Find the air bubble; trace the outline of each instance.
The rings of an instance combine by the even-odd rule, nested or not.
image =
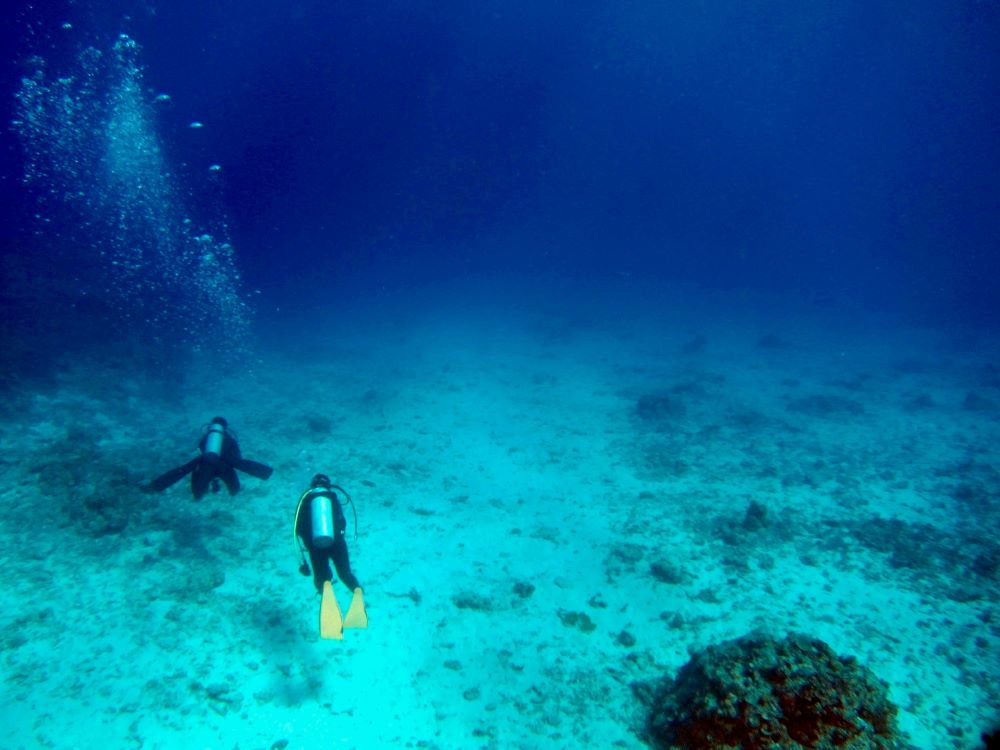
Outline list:
[[[152,102],[143,84],[138,45],[126,35],[120,36],[108,55],[91,46],[80,52],[71,70],[47,76],[45,59],[32,57],[33,74],[22,79],[13,125],[24,147],[25,181],[39,196],[39,226],[100,260],[107,276],[108,301],[123,319],[149,320],[152,337],[183,330],[202,331],[209,325],[219,323],[228,336],[216,342],[231,351],[245,350],[249,334],[250,310],[243,297],[232,248],[223,240],[196,228],[181,197],[186,193],[165,156],[156,127],[155,103],[170,99],[162,93]],[[57,209],[75,211],[76,221],[52,221]],[[170,299],[170,305],[159,304],[157,299]]]

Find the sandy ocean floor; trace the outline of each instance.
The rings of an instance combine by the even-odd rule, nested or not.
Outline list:
[[[165,385],[120,368],[68,367],[55,383],[30,388],[4,412],[0,543],[2,674],[0,748],[81,748],[642,748],[643,711],[630,684],[675,673],[697,649],[762,628],[777,634],[803,631],[856,658],[889,684],[909,744],[922,750],[973,750],[1000,708],[1000,554],[995,538],[1000,512],[1000,366],[998,341],[888,323],[825,317],[713,314],[711,305],[659,314],[539,313],[483,306],[394,316],[400,301],[390,298],[380,319],[339,320],[262,344],[251,372],[193,371]],[[348,537],[354,569],[366,591],[371,628],[330,643],[317,639],[318,600],[309,579],[300,576],[290,527],[297,497],[320,470],[354,495],[359,538]],[[217,413],[228,417],[246,456],[276,467],[267,483],[244,476],[243,492],[192,501],[186,483],[151,497],[134,491],[139,484],[193,456],[201,426]],[[350,592],[335,587],[345,610]]]

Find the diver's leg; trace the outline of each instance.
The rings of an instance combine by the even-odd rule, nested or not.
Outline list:
[[[240,482],[236,471],[232,466],[225,464],[219,469],[219,475],[225,484],[228,490],[230,495],[234,495],[238,493],[240,489]]]
[[[205,495],[208,490],[213,474],[211,467],[207,466],[204,461],[199,461],[191,475],[191,489],[195,500],[199,500]]]
[[[317,592],[321,593],[324,581],[332,581],[332,572],[330,567],[328,554],[324,551],[316,551],[310,547],[309,552],[314,581]]]
[[[335,541],[331,552],[338,575],[341,580],[352,592],[352,599],[347,613],[343,620],[344,628],[364,629],[368,627],[368,618],[364,601],[364,595],[359,582],[350,569],[349,555],[342,526],[335,536]]]
[[[335,540],[332,549],[332,556],[338,576],[343,583],[352,591],[360,587],[360,583],[351,571],[347,546],[344,537],[343,530],[335,534]]]

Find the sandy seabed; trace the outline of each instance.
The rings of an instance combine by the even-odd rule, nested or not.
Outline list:
[[[3,419],[1,569],[3,579],[0,748],[51,748],[643,748],[644,712],[631,683],[675,674],[694,650],[756,630],[806,633],[857,659],[889,684],[906,740],[920,750],[972,750],[998,715],[1000,552],[995,541],[999,510],[1000,365],[996,340],[963,341],[929,328],[852,325],[822,319],[678,315],[625,318],[479,311],[422,315],[401,323],[321,327],[261,348],[253,368],[225,375],[193,369],[173,385],[90,363],[67,367],[53,384],[24,388]],[[290,527],[298,495],[319,470],[353,494],[359,532],[347,507],[352,564],[365,589],[371,627],[331,643],[317,638],[318,600],[309,579],[301,577]],[[267,483],[247,477],[235,499],[222,492],[193,503],[185,483],[152,497],[134,491],[139,484],[194,455],[200,427],[217,413],[228,417],[246,456],[276,467]],[[350,592],[335,587],[345,609]]]

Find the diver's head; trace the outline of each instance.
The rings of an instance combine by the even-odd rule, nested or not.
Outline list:
[[[320,488],[329,490],[332,486],[332,482],[328,476],[324,474],[316,474],[311,481],[311,489]]]
[[[216,416],[211,420],[211,424],[217,424],[221,425],[224,429],[228,427],[228,423],[226,419],[220,416]]]

